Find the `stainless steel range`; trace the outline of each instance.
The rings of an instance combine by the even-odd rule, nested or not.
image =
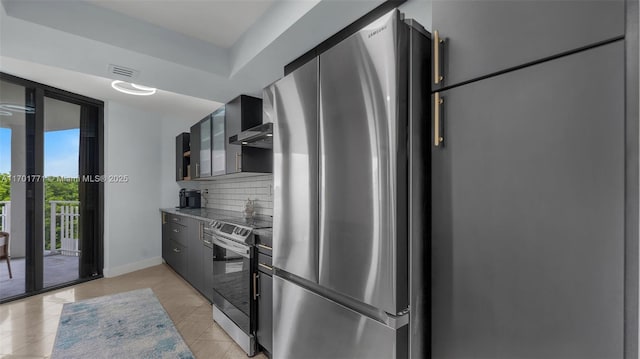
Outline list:
[[[271,227],[271,222],[259,220],[247,221],[241,218],[230,218],[228,219],[210,221],[204,228],[205,242],[210,242],[213,248],[213,318],[234,340],[250,356],[254,356],[256,348],[255,341],[256,306],[253,294],[255,286],[253,280],[256,266],[253,229]]]

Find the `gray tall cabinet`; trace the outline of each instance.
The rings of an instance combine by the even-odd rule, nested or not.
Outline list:
[[[476,358],[624,358],[625,342],[625,54],[624,1],[477,1],[433,1],[433,30],[443,42],[434,42],[434,70],[431,151],[432,224],[431,237],[431,350],[433,359]]]

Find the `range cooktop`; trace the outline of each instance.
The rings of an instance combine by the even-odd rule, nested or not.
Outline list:
[[[272,222],[264,219],[255,218],[251,219],[247,219],[240,217],[236,217],[232,218],[228,218],[216,220],[219,222],[223,222],[254,229],[268,228],[272,228]]]

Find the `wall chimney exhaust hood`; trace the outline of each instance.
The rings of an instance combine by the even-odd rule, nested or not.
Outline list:
[[[245,146],[271,149],[273,146],[273,123],[269,122],[248,129],[236,135],[229,137],[229,144],[241,145]]]

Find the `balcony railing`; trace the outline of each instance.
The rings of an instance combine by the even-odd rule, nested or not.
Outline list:
[[[10,226],[11,220],[10,216],[11,212],[11,202],[9,201],[0,201],[0,231],[6,232],[10,232]]]
[[[79,256],[80,252],[79,245],[79,222],[80,216],[79,209],[80,201],[50,201],[50,245],[51,251],[59,251],[62,255],[75,256]],[[57,229],[59,224],[59,232]]]
[[[79,246],[79,220],[80,216],[79,211],[79,201],[50,201],[50,252],[58,252],[63,255],[72,256],[79,256],[80,251]],[[0,201],[0,231],[11,232],[10,228],[11,220],[11,201]],[[43,243],[43,251],[45,249]]]

